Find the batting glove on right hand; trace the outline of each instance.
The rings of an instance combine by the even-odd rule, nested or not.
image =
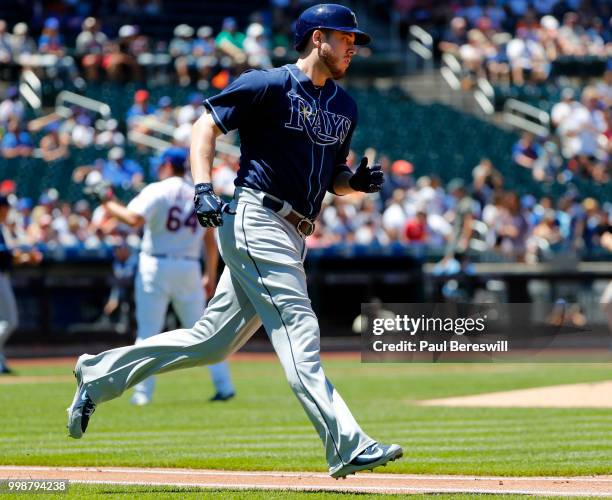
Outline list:
[[[217,227],[223,225],[223,221],[222,216],[223,212],[227,211],[227,205],[215,194],[211,183],[200,183],[195,186],[195,192],[194,201],[196,216],[201,226],[206,227]]]
[[[384,175],[380,164],[375,164],[370,167],[367,166],[368,161],[367,157],[363,157],[354,175],[349,180],[349,186],[356,191],[359,191],[367,193],[379,192],[384,181]]]

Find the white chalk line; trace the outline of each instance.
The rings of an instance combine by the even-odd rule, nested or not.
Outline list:
[[[89,467],[35,466],[0,466],[0,471],[63,472],[95,472],[118,473],[157,474],[203,476],[216,476],[221,475],[239,477],[259,476],[280,477],[298,477],[321,478],[329,479],[329,475],[315,472],[275,471],[245,471],[223,470],[175,469],[156,468],[89,466]],[[411,480],[429,480],[433,481],[460,480],[487,481],[522,481],[573,482],[597,482],[612,483],[612,476],[522,476],[518,477],[510,476],[478,476],[456,475],[436,475],[367,473],[359,477],[371,479]]]

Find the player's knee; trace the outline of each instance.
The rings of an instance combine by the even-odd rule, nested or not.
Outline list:
[[[311,310],[297,310],[292,311],[287,311],[287,313],[283,315],[286,327],[291,331],[295,331],[302,338],[319,337],[319,326],[317,318]]]
[[[287,380],[290,386],[294,393],[299,394],[303,393],[305,389],[298,371],[297,367],[293,368],[295,369],[286,370],[286,374]]]

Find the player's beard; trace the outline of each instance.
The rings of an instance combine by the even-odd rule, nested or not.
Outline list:
[[[344,77],[348,66],[344,67],[342,55],[339,57],[335,55],[330,47],[324,44],[319,48],[319,56],[320,60],[324,63],[327,68],[332,76],[333,80],[338,80]]]

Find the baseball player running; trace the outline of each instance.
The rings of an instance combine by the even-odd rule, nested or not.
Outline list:
[[[194,210],[193,195],[193,185],[184,179],[187,152],[179,148],[170,148],[163,153],[158,173],[160,182],[153,183],[144,188],[126,207],[110,198],[108,189],[101,185],[96,193],[109,213],[136,229],[145,226],[135,283],[135,296],[137,327],[136,345],[161,332],[164,322],[170,301],[183,326],[193,325],[200,318],[205,307],[205,299],[200,268],[203,232],[206,249],[206,274],[203,281],[207,296],[212,296],[216,285],[218,253],[213,229],[204,230],[197,222]],[[226,401],[235,395],[227,361],[209,366],[216,393],[210,401]],[[136,384],[131,403],[142,407],[151,402],[155,386],[155,378],[151,376]]]
[[[206,112],[194,125],[190,156],[195,188],[196,216],[204,227],[219,227],[219,247],[226,266],[215,294],[204,314],[193,327],[164,333],[129,347],[114,349],[95,356],[81,355],[76,365],[77,391],[68,412],[69,435],[81,438],[97,405],[118,396],[125,390],[155,373],[220,361],[241,347],[262,323],[281,362],[290,385],[323,442],[330,475],[336,478],[381,465],[402,456],[401,446],[379,444],[361,429],[339,394],[325,376],[320,361],[320,331],[308,295],[303,264],[306,250],[305,238],[311,234],[326,190],[341,196],[356,191],[377,192],[384,181],[379,165],[368,166],[364,158],[354,174],[345,164],[357,118],[355,101],[334,81],[343,77],[355,52],[355,45],[368,43],[371,37],[358,29],[354,12],[337,4],[320,4],[304,11],[296,23],[295,46],[300,55],[297,63],[266,71],[247,71],[218,95],[205,101]],[[234,198],[228,206],[212,190],[210,174],[215,151],[216,136],[238,128],[241,139],[241,157]]]

